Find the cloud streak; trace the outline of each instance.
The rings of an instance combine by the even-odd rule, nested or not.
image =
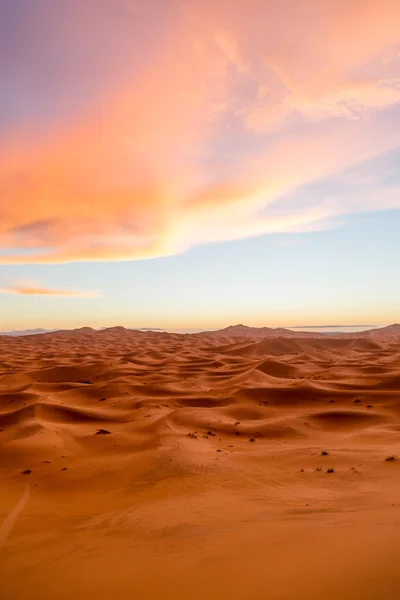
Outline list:
[[[9,286],[7,287],[0,288],[0,294],[31,295],[60,297],[75,298],[97,298],[102,294],[97,290],[88,291],[66,290],[53,289],[44,287],[24,286]]]
[[[243,7],[226,0],[194,0],[184,3],[172,0],[166,13],[155,2],[136,2],[134,11],[127,10],[127,3],[116,1],[112,8],[96,3],[66,3],[67,16],[53,11],[50,39],[59,64],[63,85],[72,70],[75,74],[70,83],[76,101],[72,109],[61,104],[66,92],[50,75],[41,82],[53,110],[51,118],[41,114],[16,114],[0,140],[0,262],[4,264],[131,260],[178,254],[195,245],[273,233],[299,233],[332,227],[341,215],[400,207],[399,186],[378,188],[374,199],[355,188],[351,203],[333,194],[328,185],[332,178],[367,163],[369,172],[378,157],[400,147],[400,131],[394,125],[400,117],[400,5],[396,0],[362,1],[315,0],[274,2],[250,0]],[[38,70],[49,50],[36,45],[45,22],[38,18],[32,48],[17,34],[3,67],[4,76],[13,71],[14,56],[31,49],[36,62],[18,65],[22,73]],[[317,197],[305,198],[308,185],[318,182],[322,193]],[[26,91],[26,103],[37,96],[38,90],[34,79]],[[82,59],[77,63],[73,42],[80,47]],[[120,34],[118,41],[110,32],[117,30]]]

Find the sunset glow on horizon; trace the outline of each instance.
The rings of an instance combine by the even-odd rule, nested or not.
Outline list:
[[[328,0],[231,2],[227,0],[121,0],[105,1],[12,0],[0,2],[0,72],[3,90],[0,105],[0,329],[116,324],[181,328],[222,326],[237,322],[258,325],[389,323],[400,319],[399,237],[400,215],[400,3],[396,0]]]

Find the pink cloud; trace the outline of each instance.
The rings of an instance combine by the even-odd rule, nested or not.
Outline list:
[[[0,151],[0,263],[47,263],[106,260],[129,260],[171,255],[198,244],[277,232],[287,233],[326,228],[334,218],[349,212],[349,206],[329,197],[287,208],[284,198],[302,187],[392,150],[400,144],[400,131],[393,125],[400,112],[399,3],[394,0],[372,1],[316,0],[272,2],[253,0],[243,3],[220,0],[196,0],[175,6],[168,19],[162,43],[157,33],[157,11],[152,4],[153,46],[145,56],[143,69],[132,70],[126,57],[126,80],[112,84],[105,94],[98,95],[89,112],[86,108],[66,120],[61,118],[41,135],[15,125],[2,140]],[[352,212],[400,207],[400,195],[389,194],[376,200],[357,198],[351,203]],[[141,19],[140,1],[133,4],[135,18]],[[12,247],[26,252],[9,253]]]
[[[9,287],[0,288],[0,294],[32,295],[40,295],[75,298],[94,298],[100,296],[100,292],[96,290],[90,291],[80,291],[66,290],[52,289],[44,287],[18,286],[7,286]]]

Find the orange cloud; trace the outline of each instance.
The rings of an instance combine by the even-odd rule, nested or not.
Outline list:
[[[42,287],[16,286],[17,287],[10,286],[8,287],[0,288],[0,294],[34,295],[40,295],[75,298],[95,298],[101,295],[98,290],[88,291],[81,291],[61,290]]]
[[[162,43],[156,39],[143,69],[133,73],[126,59],[126,79],[97,98],[89,113],[86,109],[38,134],[15,127],[0,141],[0,263],[59,263],[75,261],[129,260],[172,255],[198,244],[277,232],[298,232],[328,227],[335,218],[346,213],[400,207],[400,194],[379,195],[379,204],[371,198],[355,198],[350,205],[328,195],[317,200],[287,204],[287,197],[303,187],[396,148],[400,143],[400,131],[394,125],[400,109],[399,29],[400,3],[395,0],[357,0],[352,2],[308,0],[304,2],[252,0],[242,3],[223,0],[195,0],[175,9]],[[141,19],[139,7],[134,16]]]

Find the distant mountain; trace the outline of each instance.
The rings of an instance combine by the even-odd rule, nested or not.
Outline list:
[[[48,331],[43,334],[46,335],[51,335],[60,336],[58,335],[65,336],[65,335],[69,336],[87,334],[94,334],[98,331],[90,327],[80,327],[82,328],[70,329],[60,330]]]
[[[51,330],[40,328],[34,328],[36,329],[16,330],[6,331],[4,332],[0,332],[0,335],[14,336],[15,337],[19,336],[34,335],[47,333],[57,331],[55,330]]]
[[[378,328],[355,333],[343,334],[342,333],[343,337],[366,337],[378,341],[395,340],[400,339],[400,324],[395,323],[384,327]]]
[[[286,337],[319,338],[325,335],[317,332],[298,332],[283,328],[257,327],[251,327],[241,324],[230,326],[223,329],[205,332],[199,335],[206,334],[215,337],[231,337],[251,339],[259,340],[268,337]]]
[[[198,335],[205,335],[218,338],[222,338],[229,337],[253,340],[259,340],[265,338],[275,338],[279,337],[290,338],[314,338],[319,339],[331,336],[337,338],[366,338],[377,341],[394,340],[400,339],[400,324],[396,323],[385,327],[377,328],[375,327],[369,330],[348,333],[342,332],[331,332],[297,331],[284,328],[256,327],[251,327],[241,324],[227,327],[219,330],[204,332]]]
[[[105,338],[109,338],[111,337],[118,342],[118,338],[125,338],[129,337],[136,338],[140,336],[152,335],[154,336],[171,335],[171,336],[176,334],[169,333],[161,329],[136,329],[126,328],[122,326],[115,326],[111,327],[107,327],[99,329],[94,329],[90,327],[85,327],[69,330],[59,330],[45,334],[60,337],[68,337],[79,336],[86,339],[98,336]]]
[[[331,336],[345,338],[367,338],[375,340],[388,340],[400,338],[400,324],[395,323],[388,326],[355,332],[312,332],[291,330],[286,328],[250,327],[241,324],[210,332],[203,332],[209,335],[222,336],[238,337],[250,339],[259,339],[267,337],[273,337],[320,338],[325,338]]]
[[[122,333],[122,334],[138,332],[144,333],[145,332],[165,332],[166,330],[159,328],[126,328],[122,326],[115,326],[113,327],[103,328],[102,327],[101,332],[115,333]]]
[[[68,330],[48,330],[41,328],[22,330],[15,330],[8,332],[0,332],[0,335],[16,337],[38,335],[46,337],[51,336],[83,336],[87,338],[93,336],[125,336],[129,335],[134,337],[150,335],[162,337],[167,336],[179,336],[184,335],[205,336],[217,339],[235,338],[243,340],[261,340],[265,338],[326,338],[330,336],[337,338],[367,338],[375,341],[400,340],[400,324],[395,323],[388,326],[350,333],[330,332],[298,331],[284,328],[252,327],[241,324],[226,327],[222,329],[183,334],[170,332],[160,328],[141,328],[133,329],[119,326],[104,328],[99,330],[88,327],[84,327]]]
[[[294,330],[305,329],[303,330],[314,329],[331,329],[329,330],[335,329],[339,330],[344,329],[362,329],[364,330],[378,327],[376,325],[356,324],[352,325],[334,324],[330,324],[328,325],[311,325],[291,326],[290,329]]]

